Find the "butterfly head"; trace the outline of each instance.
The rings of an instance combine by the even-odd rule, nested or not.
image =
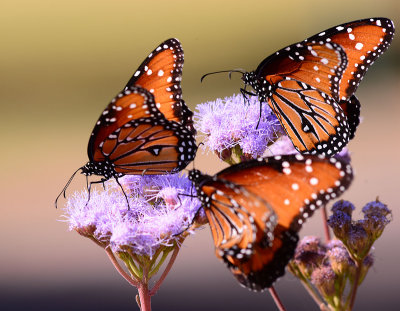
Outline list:
[[[242,76],[242,79],[245,84],[248,85],[252,86],[254,88],[255,85],[258,84],[258,80],[254,71],[250,72],[244,72]]]

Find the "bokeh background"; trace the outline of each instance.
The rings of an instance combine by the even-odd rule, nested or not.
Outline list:
[[[394,0],[312,1],[237,1],[175,1],[35,0],[2,0],[0,6],[0,64],[1,144],[0,279],[0,310],[138,310],[134,300],[136,293],[115,271],[102,250],[74,232],[68,232],[66,223],[60,222],[62,211],[54,209],[54,199],[74,170],[87,161],[86,148],[89,135],[100,113],[112,98],[120,91],[137,67],[153,48],[167,38],[176,37],[182,42],[185,53],[183,81],[183,96],[191,108],[204,101],[233,94],[242,85],[238,75],[229,80],[225,75],[211,76],[202,85],[199,78],[206,72],[241,67],[251,71],[267,56],[276,50],[337,24],[366,17],[387,16],[400,26],[400,1]],[[374,266],[359,291],[356,310],[398,310],[400,271],[398,267],[400,251],[399,190],[400,74],[400,39],[395,37],[392,47],[373,65],[357,92],[362,105],[363,121],[354,140],[349,144],[357,176],[352,186],[343,196],[358,205],[357,216],[363,204],[378,197],[392,209],[394,219],[376,245]],[[154,310],[276,310],[268,293],[254,293],[240,287],[224,266],[215,257],[210,233],[208,227],[185,242],[176,263],[159,292],[153,299]],[[288,273],[276,286],[288,310],[318,310],[299,283]],[[211,174],[223,167],[213,155],[198,155],[195,166]],[[318,212],[301,233],[322,235],[320,216]],[[70,191],[80,187],[79,178]]]

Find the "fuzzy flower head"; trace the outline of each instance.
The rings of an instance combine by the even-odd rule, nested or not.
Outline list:
[[[334,239],[330,241],[327,245],[328,250],[327,251],[326,256],[329,260],[329,263],[333,271],[338,275],[346,274],[350,266],[354,265],[354,264],[344,244],[339,240]]]
[[[311,276],[311,283],[317,288],[324,298],[328,300],[329,301],[331,297],[335,294],[335,282],[337,278],[336,274],[330,266],[322,266],[314,270]]]
[[[219,99],[198,105],[195,114],[196,128],[203,133],[204,138],[203,142],[205,147],[220,155],[226,150],[231,150],[235,147],[239,147],[235,151],[240,156],[244,155],[247,158],[256,158],[263,155],[268,146],[284,133],[279,122],[275,115],[266,103],[262,103],[262,114],[260,119],[260,103],[255,95],[245,100],[242,95],[234,95],[231,97],[227,97],[223,99]]]
[[[296,248],[294,256],[293,263],[300,271],[305,277],[310,277],[314,269],[322,264],[326,251],[319,238],[315,236],[305,236],[299,243]]]
[[[360,220],[360,222],[365,230],[373,241],[380,237],[385,227],[390,223],[392,214],[385,204],[377,200],[366,204],[361,211],[364,213],[364,219]]]
[[[130,251],[135,254],[152,257],[160,247],[168,247],[181,240],[183,232],[190,233],[187,229],[193,225],[193,221],[201,205],[200,201],[190,196],[192,184],[186,177],[175,174],[173,175],[141,176],[127,176],[120,179],[128,198],[130,209],[128,210],[127,202],[119,186],[112,180],[106,182],[104,191],[92,191],[89,203],[86,191],[78,192],[68,198],[65,210],[70,230],[75,230],[84,235],[95,239],[106,247],[110,247],[115,252]]]

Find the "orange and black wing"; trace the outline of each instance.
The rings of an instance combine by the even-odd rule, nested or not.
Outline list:
[[[340,151],[354,136],[356,128],[359,123],[359,102],[353,94],[371,64],[390,46],[394,33],[393,21],[385,18],[371,18],[352,22],[330,28],[303,41],[289,46],[266,58],[258,67],[255,72],[255,76],[262,82],[266,83],[265,90],[262,86],[257,92],[265,93],[269,104],[277,116],[297,150],[303,153],[316,153],[328,155],[332,155]]]
[[[179,123],[167,120],[157,107],[152,94],[148,91],[139,87],[129,87],[119,94],[102,113],[90,137],[88,148],[88,154],[90,162],[110,162],[114,167],[115,172],[125,174],[162,174],[180,171],[187,166],[189,162],[193,160],[196,150],[195,140],[191,132]]]
[[[133,86],[139,86],[148,90],[154,97],[156,105],[167,120],[179,123],[185,126],[195,134],[195,131],[192,122],[192,113],[186,105],[182,98],[181,79],[182,81],[182,69],[184,61],[184,55],[181,44],[178,39],[173,38],[165,41],[152,51],[139,67],[128,82],[126,88]]]
[[[279,51],[265,59],[258,67],[255,72],[258,77],[264,79],[273,84],[287,77],[296,80],[303,82],[327,94],[338,102],[342,100],[348,101],[355,91],[366,72],[376,59],[386,51],[394,37],[394,26],[392,20],[385,18],[371,18],[351,22],[336,26],[321,32],[301,42],[293,44]]]
[[[198,194],[204,206],[210,225],[216,249],[216,255],[224,261],[241,284],[253,290],[258,291],[270,287],[276,279],[284,274],[285,267],[293,255],[298,239],[297,233],[306,219],[311,216],[316,209],[337,197],[350,185],[352,178],[352,171],[350,165],[335,158],[327,159],[322,157],[293,155],[268,158],[246,162],[232,166],[222,171],[213,177],[204,175],[197,171],[192,171],[190,175],[197,188]]]
[[[330,156],[339,152],[348,142],[351,136],[348,120],[341,106],[331,97],[327,94],[303,82],[290,79],[278,81],[274,92],[268,100],[269,104],[297,150],[302,153],[314,153],[325,154]]]

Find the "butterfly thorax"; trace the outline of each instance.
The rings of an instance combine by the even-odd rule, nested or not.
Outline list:
[[[250,85],[258,96],[260,102],[266,102],[269,97],[271,96],[272,92],[272,85],[265,79],[264,78],[260,79],[254,71],[251,72],[247,72],[243,74],[242,79],[244,81],[245,85]]]
[[[205,207],[209,207],[209,202],[208,198],[205,194],[201,189],[202,185],[212,179],[212,177],[208,175],[204,174],[202,174],[199,170],[195,169],[194,169],[189,172],[188,176],[189,180],[193,183],[198,196],[198,197]]]
[[[91,161],[87,162],[81,169],[82,171],[81,173],[87,176],[93,175],[97,175],[102,176],[107,180],[113,177],[122,177],[124,174],[116,172],[114,163],[111,162],[107,160],[101,162]]]

